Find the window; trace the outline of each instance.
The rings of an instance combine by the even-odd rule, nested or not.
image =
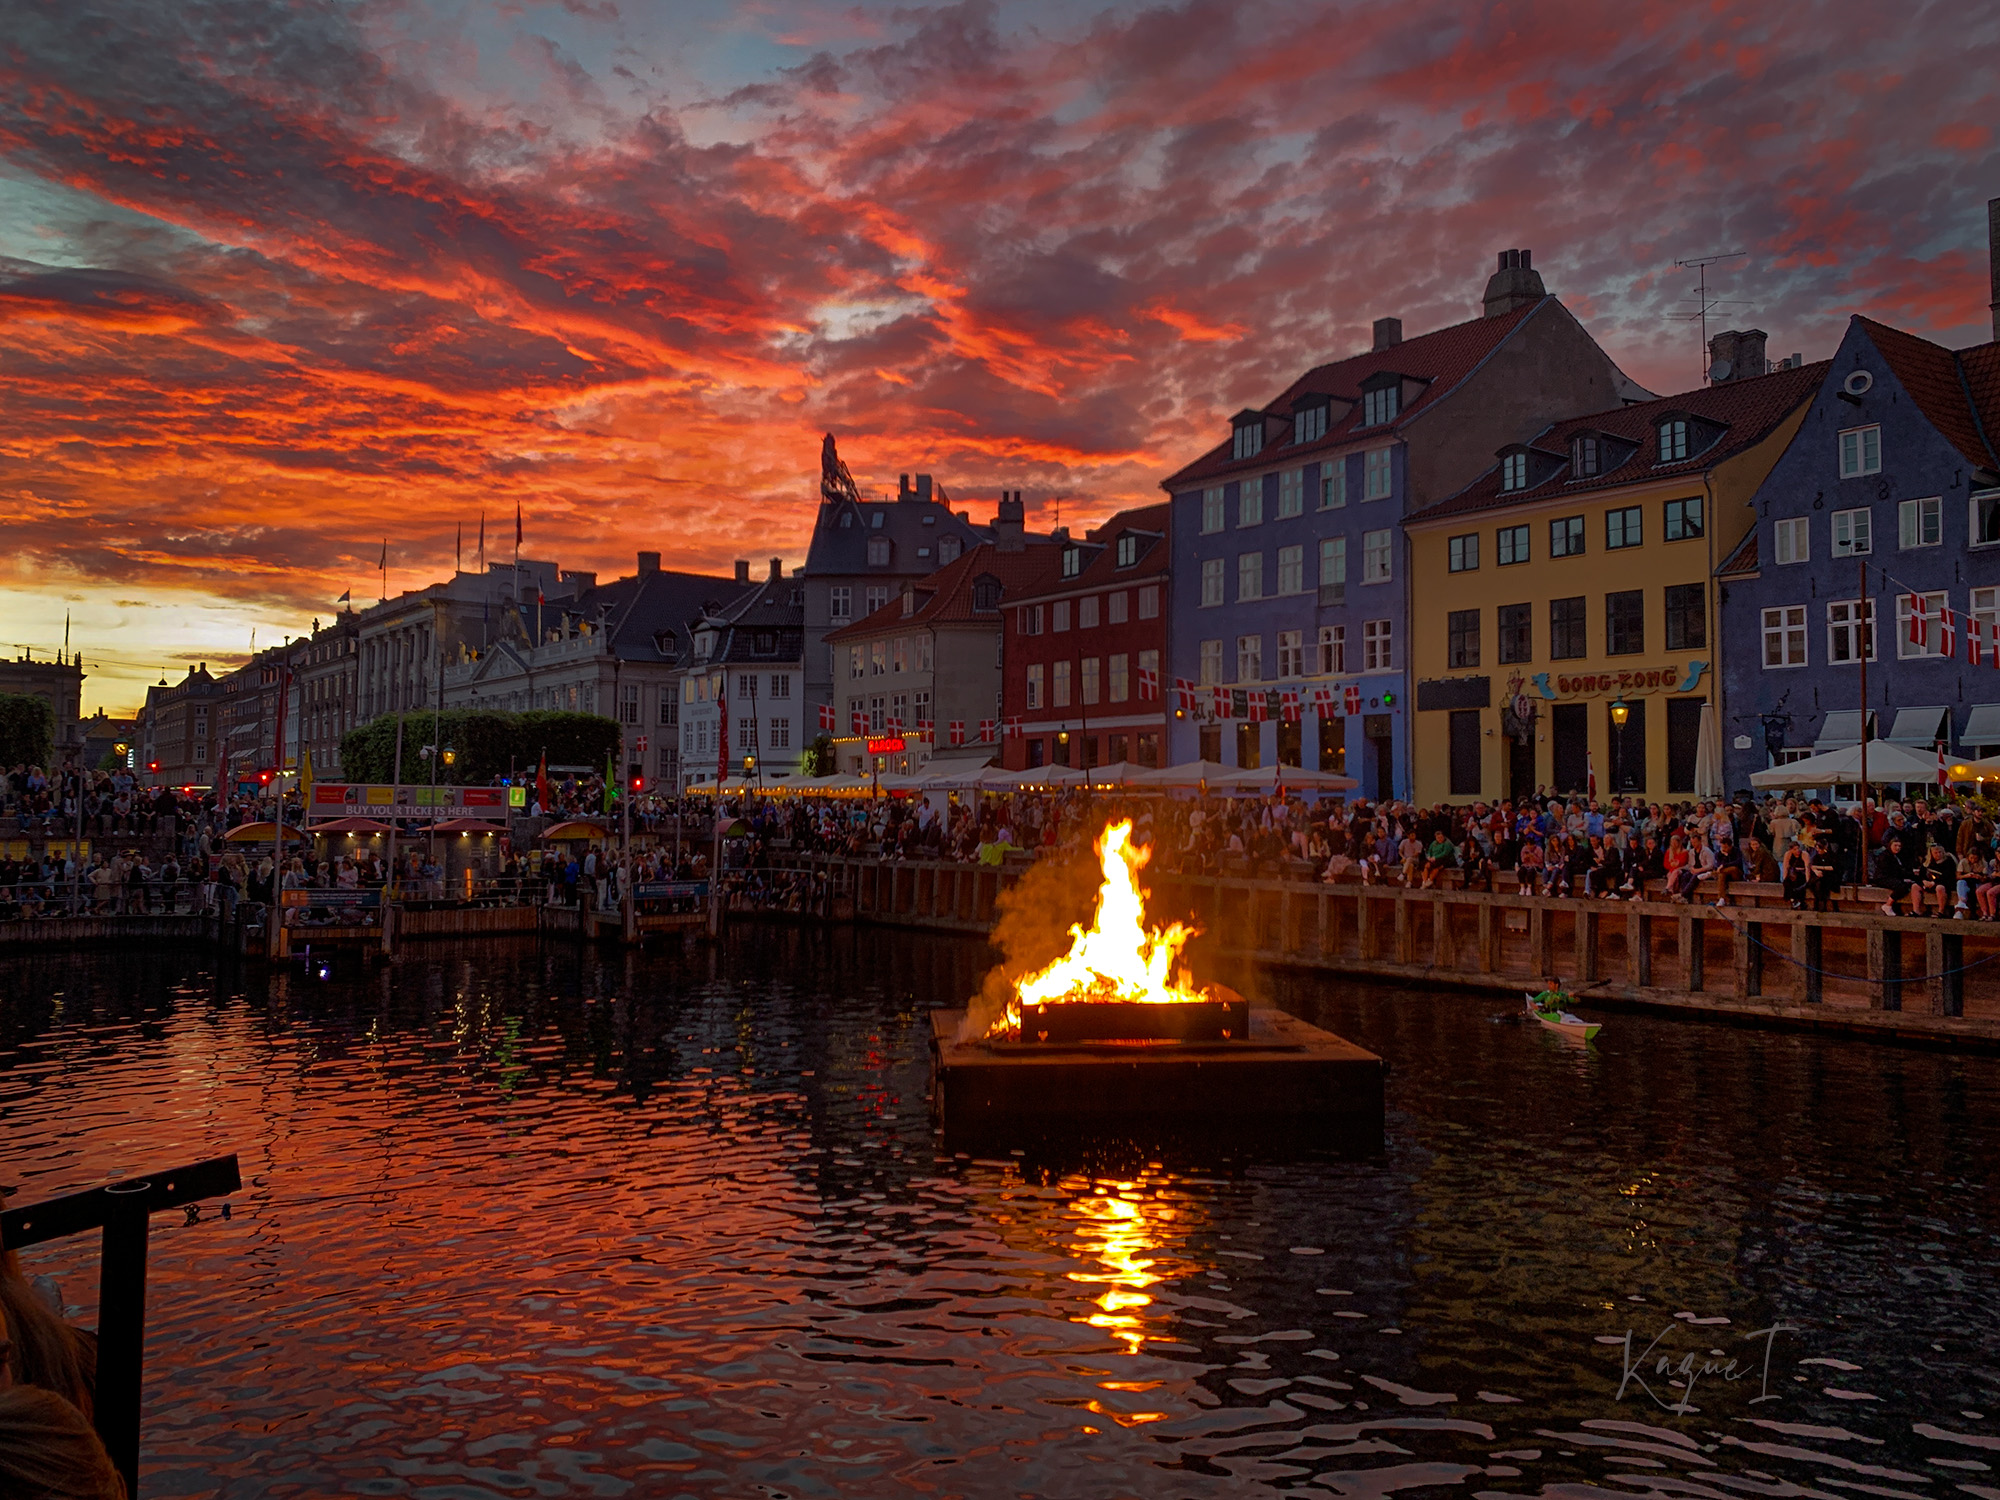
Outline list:
[[[750,717],[740,717],[738,723],[738,749],[744,752],[753,752],[758,749],[757,728],[757,721]]]
[[[1161,696],[1159,675],[1160,665],[1160,652],[1156,649],[1148,649],[1138,653],[1137,665],[1142,673],[1151,673],[1156,687],[1155,697]]]
[[[1138,555],[1138,537],[1128,533],[1119,537],[1116,544],[1115,565],[1119,568],[1131,567],[1136,563]]]
[[[1363,565],[1363,583],[1386,583],[1391,579],[1393,530],[1387,528],[1363,533],[1364,560]]]
[[[1806,626],[1806,607],[1802,605],[1767,608],[1762,611],[1763,663],[1766,668],[1801,666],[1807,665]]]
[[[1072,662],[1066,660],[1053,663],[1052,678],[1052,707],[1068,707],[1071,702],[1072,672]]]
[[[1832,512],[1833,557],[1865,556],[1871,552],[1871,535],[1870,512],[1866,507]]]
[[[1283,678],[1304,676],[1303,632],[1295,629],[1277,632],[1278,660],[1278,677]]]
[[[678,709],[680,704],[677,697],[670,688],[662,691],[659,700],[658,723],[662,726],[670,726],[677,725],[679,721]]]
[[[1345,627],[1340,625],[1328,625],[1319,627],[1318,644],[1318,670],[1321,675],[1331,675],[1344,674],[1347,670],[1345,652]]]
[[[1106,619],[1108,623],[1114,625],[1127,623],[1130,597],[1123,590],[1106,595],[1107,605]]]
[[[1480,663],[1480,612],[1477,608],[1447,612],[1447,668],[1477,668]]]
[[[1276,514],[1280,519],[1294,517],[1302,514],[1303,471],[1295,469],[1281,472],[1279,476],[1279,488]]]
[[[1125,653],[1110,655],[1108,662],[1108,697],[1110,702],[1121,703],[1129,700],[1129,658]]]
[[[756,697],[756,687],[757,679],[755,674],[745,673],[738,675],[738,682],[736,692],[739,699],[749,699]]]
[[[1586,655],[1585,598],[1578,597],[1550,600],[1550,655],[1553,660],[1576,659]]]
[[[1502,566],[1528,562],[1529,558],[1529,529],[1526,524],[1498,528],[1497,537],[1497,563]]]
[[[879,640],[870,643],[870,675],[885,675],[887,668],[886,642]]]
[[[1773,524],[1773,557],[1776,564],[1787,565],[1809,561],[1809,520],[1804,517],[1779,520]]]
[[[1018,633],[1023,636],[1040,635],[1044,626],[1044,606],[1038,605],[1023,606],[1017,611]]]
[[[1689,450],[1689,424],[1685,419],[1675,418],[1658,423],[1659,462],[1664,463],[1686,460]]]
[[[1344,585],[1346,578],[1346,537],[1329,537],[1321,539],[1319,551],[1319,585],[1323,590],[1329,585]]]
[[[934,661],[933,657],[934,643],[933,637],[928,633],[916,636],[916,671],[927,672],[934,670]]]
[[[1363,659],[1362,668],[1363,672],[1390,670],[1392,666],[1392,621],[1387,618],[1363,622]]]
[[[872,567],[887,566],[890,561],[891,545],[889,538],[870,538],[867,545],[867,564]]]
[[[1584,478],[1595,477],[1600,473],[1601,457],[1601,445],[1598,437],[1585,435],[1574,438],[1571,447],[1571,462],[1572,478]]]
[[[852,589],[848,586],[835,586],[830,589],[830,618],[835,621],[846,621],[851,618],[852,598]]]
[[[1072,546],[1062,548],[1061,559],[1061,577],[1072,578],[1080,573],[1082,565],[1082,554],[1080,548]]]
[[[640,704],[641,688],[636,684],[628,684],[621,687],[619,707],[619,723],[636,727],[640,722]]]
[[[1303,593],[1305,587],[1303,579],[1303,545],[1293,545],[1279,548],[1277,552],[1277,592],[1282,595]]]
[[[1346,466],[1344,458],[1332,460],[1322,466],[1320,485],[1320,510],[1342,508],[1347,504],[1346,483]]]
[[[1380,448],[1368,452],[1365,457],[1364,501],[1372,501],[1390,498],[1392,491],[1392,449]]]
[[[888,586],[869,586],[865,592],[866,611],[871,614],[885,606],[888,602],[890,591]]]
[[[1704,535],[1703,502],[1701,496],[1665,501],[1664,512],[1664,539],[1668,541],[1699,538]]]
[[[885,698],[878,696],[870,697],[868,724],[870,733],[879,737],[885,732],[886,724]]]
[[[908,638],[900,636],[893,639],[891,655],[891,670],[899,674],[907,670],[908,654]]]
[[[1640,546],[1643,540],[1642,513],[1640,506],[1612,509],[1606,513],[1606,549],[1611,550]]]
[[[784,699],[790,697],[790,679],[789,674],[773,674],[769,681],[769,696],[774,699]]]
[[[1479,567],[1479,534],[1474,533],[1450,538],[1448,542],[1448,571],[1453,572],[1473,571]]]
[[[1095,657],[1084,657],[1080,664],[1080,684],[1082,705],[1096,705],[1100,700],[1101,668],[1100,658]]]
[[[1855,662],[1865,658],[1871,661],[1876,659],[1876,643],[1874,637],[1875,610],[1873,599],[1864,601],[1848,600],[1831,601],[1827,608],[1828,632],[1828,660],[1835,663]]]
[[[1203,560],[1201,564],[1201,607],[1219,606],[1225,602],[1224,559],[1216,558]]]
[[[1138,592],[1138,617],[1143,620],[1157,618],[1159,613],[1159,589],[1157,585],[1150,585],[1141,588]]]
[[[1896,626],[1897,656],[1905,659],[1943,656],[1943,634],[1939,624],[1941,612],[1948,605],[1948,593],[1939,591],[1919,595],[1899,594],[1896,599]],[[1927,626],[1922,643],[1911,640],[1911,621],[1914,610],[1913,600],[1919,598],[1923,601]]]
[[[962,551],[962,544],[959,538],[952,536],[939,537],[937,545],[937,560],[941,566],[957,560]]]
[[[1626,655],[1642,653],[1644,649],[1643,590],[1612,591],[1605,595],[1606,615],[1606,655]]]
[[[1199,654],[1199,685],[1208,686],[1224,681],[1222,664],[1223,642],[1219,639],[1200,641]]]
[[[1256,423],[1238,426],[1234,429],[1232,453],[1234,458],[1238,460],[1254,456],[1261,452],[1264,440],[1264,423],[1259,419]]]
[[[1060,600],[1053,603],[1050,607],[1052,633],[1067,633],[1070,628],[1070,600]]]
[[[1501,605],[1497,610],[1498,660],[1503,664],[1525,663],[1532,661],[1532,605],[1527,603]]]
[[[1239,554],[1238,563],[1238,601],[1256,600],[1261,597],[1263,580],[1263,554],[1258,552]]]
[[[1839,433],[1839,472],[1841,479],[1879,474],[1881,467],[1880,428],[1877,424],[1858,428],[1844,430]]]
[[[2000,542],[2000,489],[1973,493],[1970,498],[1969,509],[1970,530],[1969,543],[1975,547]]]
[[[1224,489],[1220,486],[1208,487],[1202,492],[1201,531],[1205,533],[1220,531],[1224,526]]]
[[[1501,466],[1501,487],[1503,491],[1518,491],[1526,488],[1528,484],[1528,462],[1526,453],[1514,452],[1503,456]]]
[[[1077,628],[1081,630],[1094,628],[1099,624],[1100,604],[1099,596],[1092,595],[1081,598],[1077,601]]]
[[[1256,682],[1261,680],[1261,634],[1251,634],[1237,637],[1237,682]]]
[[[978,612],[993,612],[998,610],[1001,600],[1002,590],[999,581],[988,576],[975,579],[974,588],[974,609]]]
[[[791,745],[790,722],[789,717],[775,717],[767,721],[768,748],[776,750],[789,749]]]
[[[886,512],[881,509],[877,509],[871,514],[870,523],[873,528],[880,529],[884,526],[886,519]]]
[[[1899,534],[1899,548],[1906,549],[1939,545],[1941,538],[1941,497],[1932,497],[1902,501],[1898,508]]]
[[[1300,444],[1314,441],[1324,437],[1327,430],[1329,406],[1317,405],[1295,413],[1293,420],[1293,443]]]
[[[1363,401],[1363,426],[1373,426],[1389,422],[1397,415],[1399,404],[1400,383],[1378,387],[1364,392]]]
[[[1969,618],[1980,633],[1978,638],[1989,647],[2000,644],[2000,634],[1996,634],[1996,627],[2000,627],[2000,588],[1987,587],[1971,589],[1969,601]]]
[[[1263,516],[1264,485],[1261,477],[1243,480],[1239,486],[1238,527],[1246,527],[1261,524]]]
[[[1706,649],[1705,585],[1701,583],[1667,586],[1664,591],[1666,649],[1670,651]]]

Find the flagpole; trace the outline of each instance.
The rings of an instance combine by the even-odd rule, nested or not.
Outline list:
[[[1858,620],[1856,629],[1859,666],[1860,712],[1859,734],[1862,811],[1861,842],[1861,865],[1856,882],[1857,889],[1867,883],[1872,816],[1868,775],[1868,725],[1867,674],[1868,650],[1874,646],[1873,622],[1866,590],[1866,557],[1857,557],[1859,597],[1857,603]]]

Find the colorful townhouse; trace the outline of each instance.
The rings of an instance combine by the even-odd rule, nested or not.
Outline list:
[[[1750,774],[1774,764],[1857,743],[1863,732],[1920,751],[1975,756],[2000,752],[2000,659],[1993,653],[2000,612],[2000,311],[1993,341],[1955,351],[1864,317],[1853,316],[1789,447],[1755,493],[1755,525],[1720,568],[1725,775],[1731,791],[1747,788]],[[2000,244],[1995,247],[1996,297],[2000,297]]]
[[[1726,645],[1711,575],[1753,526],[1752,498],[1799,427],[1829,366],[1795,363],[1768,373],[1761,330],[1719,334],[1710,344],[1723,378],[1703,389],[1554,422],[1527,441],[1501,447],[1493,466],[1461,491],[1407,518],[1417,610],[1412,621],[1416,798],[1420,802],[1520,799],[1538,791],[1655,797],[1696,793],[1703,706],[1711,711],[1709,776],[1715,777],[1716,653]]]
[[[1527,250],[1508,250],[1486,285],[1481,317],[1405,341],[1398,318],[1378,319],[1371,350],[1308,370],[1265,406],[1236,413],[1225,440],[1161,482],[1170,497],[1171,594],[1168,645],[1172,764],[1200,758],[1243,767],[1307,764],[1356,776],[1366,797],[1407,797],[1412,787],[1409,676],[1410,567],[1401,519],[1462,489],[1490,464],[1497,446],[1526,439],[1558,417],[1649,396],[1626,377],[1561,302],[1548,294]]]
[[[1158,767],[1167,738],[1169,696],[1163,686],[1169,586],[1168,504],[1118,513],[1079,541],[1057,535],[1055,576],[1043,586],[1009,597],[1002,674],[1002,764],[1010,770],[1053,765],[1085,768],[1121,762]]]

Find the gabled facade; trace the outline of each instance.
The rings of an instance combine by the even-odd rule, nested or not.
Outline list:
[[[1172,507],[1164,504],[1122,512],[1080,540],[1055,537],[1055,578],[1044,588],[1010,597],[1005,609],[1002,764],[1010,769],[1049,765],[1087,767],[1124,761],[1147,766],[1161,765],[1171,710],[1162,675],[1166,656],[1171,551],[1166,532]]]
[[[1489,466],[1499,445],[1525,440],[1557,417],[1644,397],[1560,302],[1546,294],[1524,251],[1507,251],[1486,289],[1482,317],[1404,342],[1397,319],[1378,320],[1373,350],[1307,371],[1264,408],[1237,413],[1228,440],[1162,482],[1171,497],[1173,591],[1168,676],[1192,687],[1188,716],[1173,721],[1171,762],[1205,758],[1243,766],[1293,762],[1355,775],[1366,797],[1407,797],[1412,786],[1408,681],[1409,563],[1402,517],[1452,494]],[[1282,706],[1295,690],[1312,705],[1291,723]],[[1274,688],[1282,708],[1267,711]]]
[[[358,724],[359,654],[358,615],[346,608],[324,627],[317,621],[300,655],[296,686],[301,702],[300,734],[303,747],[309,752],[314,776],[321,780],[340,780],[343,776],[340,747],[343,735]]]
[[[219,703],[222,687],[203,662],[195,665],[180,682],[171,684],[164,679],[149,688],[141,717],[141,760],[147,785],[211,786],[217,762],[217,740],[221,726]]]
[[[768,577],[727,605],[694,621],[690,626],[691,648],[680,675],[679,736],[682,787],[697,786],[740,777],[782,782],[798,776],[801,754],[819,730],[807,717],[804,678],[804,592],[802,580],[784,578],[779,559],[772,558]]]
[[[1716,701],[1715,653],[1723,643],[1711,574],[1752,526],[1751,496],[1787,446],[1828,367],[1823,364],[1765,372],[1760,338],[1738,377],[1696,391],[1553,423],[1527,441],[1502,447],[1492,468],[1457,494],[1407,519],[1416,598],[1411,638],[1416,734],[1416,797],[1419,802],[1522,799],[1538,789],[1584,793],[1595,771],[1599,794],[1655,797],[1695,793],[1701,708]]]
[[[1755,527],[1721,569],[1725,779],[1733,791],[1771,763],[1857,743],[1864,723],[1859,661],[1868,656],[1866,721],[1873,735],[1924,753],[1942,741],[1948,753],[2000,753],[2000,675],[1991,652],[2000,611],[2000,340],[1954,351],[1858,315],[1850,323],[1789,446],[1755,495]],[[1970,625],[1979,628],[1980,664],[1968,660]],[[1926,623],[1913,634],[1909,618],[1920,604]],[[1950,610],[1950,652],[1941,614]]]

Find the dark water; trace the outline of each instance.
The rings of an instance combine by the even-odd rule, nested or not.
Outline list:
[[[962,1156],[929,1123],[925,1010],[968,993],[986,962],[975,945],[902,935],[753,932],[715,953],[626,956],[497,945],[322,982],[221,972],[197,956],[14,959],[0,965],[0,1172],[31,1198],[230,1149],[246,1177],[229,1216],[155,1219],[145,1472],[148,1495],[672,1496],[1340,1494],[2000,1497],[2000,1081],[1996,1062],[1615,1014],[1592,1052],[1493,1018],[1501,1002],[1307,979],[1266,980],[1266,995],[1387,1055],[1393,1066],[1386,1152],[1358,1161],[1237,1143],[1098,1142]],[[77,1243],[28,1253],[91,1318],[95,1248]],[[1699,1376],[1691,1394],[1656,1369],[1660,1356],[1737,1361],[1747,1377]],[[1655,1353],[1619,1398],[1625,1333]]]

